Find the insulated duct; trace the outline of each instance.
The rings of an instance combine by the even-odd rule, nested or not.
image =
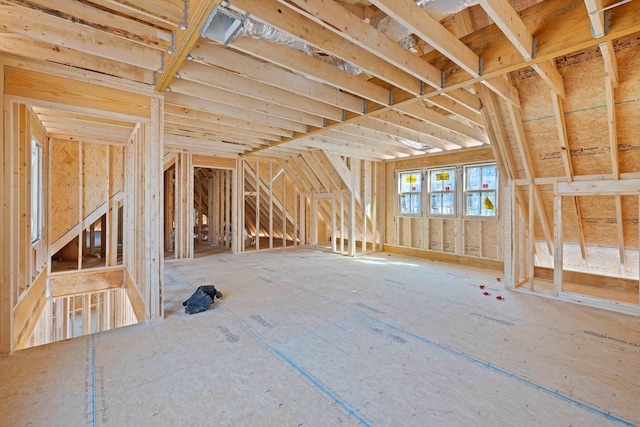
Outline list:
[[[434,19],[440,21],[447,16],[457,13],[467,8],[478,4],[478,0],[459,0],[455,1],[447,0],[417,0],[416,4],[427,11]],[[397,42],[408,49],[417,44],[417,39],[411,33],[411,32],[391,17],[387,16],[376,25],[376,29],[382,32],[388,37]]]

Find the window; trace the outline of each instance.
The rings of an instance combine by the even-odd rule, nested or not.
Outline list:
[[[421,172],[405,172],[399,174],[400,213],[403,214],[420,214],[421,212],[420,208],[421,204],[420,196],[421,192],[422,175]]]
[[[455,169],[449,169],[429,170],[429,177],[430,209],[430,214],[439,215],[451,215],[455,214]]]
[[[497,168],[495,164],[471,166],[465,166],[465,187],[466,215],[473,216],[496,216],[497,208]]]
[[[38,242],[41,238],[42,227],[43,221],[43,203],[42,162],[42,148],[35,139],[31,139],[31,181],[30,185],[31,199],[30,203],[31,205],[31,244]]]

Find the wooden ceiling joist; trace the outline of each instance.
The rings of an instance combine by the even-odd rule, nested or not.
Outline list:
[[[293,121],[261,113],[246,110],[242,108],[188,95],[170,92],[165,95],[165,101],[171,104],[187,108],[195,109],[225,117],[230,117],[236,119],[254,121],[262,124],[279,127],[290,130],[292,132],[305,132],[307,129],[306,125]]]
[[[163,52],[150,47],[128,42],[117,36],[89,27],[82,27],[69,21],[30,9],[16,6],[0,5],[0,27],[7,31],[26,36],[45,43],[50,43],[100,57],[133,65],[147,70],[156,71],[161,70],[163,66]]]
[[[476,77],[480,76],[480,58],[462,42],[443,26],[426,11],[412,0],[372,0],[372,3],[382,10],[389,16],[400,23],[418,37],[426,42],[473,76]]]
[[[179,70],[179,78],[203,84],[234,93],[244,95],[259,100],[294,109],[328,119],[339,121],[343,119],[343,109],[321,102],[309,99],[286,90],[269,86],[224,70],[199,64],[188,60]]]
[[[479,4],[510,41],[527,61],[533,59],[533,37],[518,14],[507,0],[479,0]]]
[[[276,0],[265,0],[258,2],[251,0],[235,0],[232,5],[249,13],[258,20],[283,32],[289,34],[330,55],[334,56],[363,69],[369,74],[377,77],[384,81],[416,96],[422,95],[423,87],[419,79],[405,71],[392,67],[381,57],[366,50],[336,34],[332,31],[306,18],[301,14],[292,9],[285,7]],[[437,81],[441,81],[439,72]],[[232,40],[231,46],[236,45]],[[426,80],[425,83],[433,83]]]
[[[328,84],[349,93],[354,94],[377,104],[384,105],[391,104],[393,97],[389,90],[333,66],[317,57],[313,57],[284,45],[275,44],[264,40],[241,37],[231,41],[230,46],[251,55],[297,73],[308,76],[312,79]]]
[[[307,125],[318,127],[322,127],[326,124],[323,118],[291,108],[283,107],[267,101],[260,100],[236,93],[197,83],[181,79],[172,80],[170,87],[172,93],[176,93],[204,100],[217,100],[219,104],[259,113]]]
[[[294,4],[298,6],[297,10],[309,17],[320,25],[334,32],[339,36],[359,47],[386,60],[386,61],[432,87],[437,88],[442,88],[442,76],[439,70],[394,41],[378,30],[344,8],[332,0],[289,0],[279,2],[287,5]],[[379,76],[390,83],[395,84],[393,80]],[[405,88],[409,92],[415,94],[415,91]]]
[[[238,75],[278,88],[349,111],[360,114],[365,110],[363,100],[358,97],[351,95],[331,86],[304,77],[268,63],[260,61],[230,49],[202,39],[191,51],[190,55],[192,60],[229,70]],[[383,98],[388,99],[388,94],[384,94]]]
[[[173,36],[170,31],[158,28],[123,16],[99,9],[76,0],[63,0],[66,8],[62,9],[60,0],[8,0],[7,3],[34,9],[52,16],[64,19],[75,24],[79,24],[121,37],[121,38],[164,51],[171,49],[173,40]]]
[[[174,117],[180,117],[186,120],[198,122],[203,122],[205,125],[209,123],[228,126],[241,129],[260,132],[276,136],[278,140],[280,136],[290,137],[292,132],[284,128],[256,122],[252,120],[238,119],[207,112],[169,103],[165,103],[165,114],[170,116],[169,121],[175,121]]]

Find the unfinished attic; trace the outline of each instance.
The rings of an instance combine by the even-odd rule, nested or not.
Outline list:
[[[4,0],[0,2],[0,96],[3,108],[0,189],[0,410],[12,426],[51,421],[28,406],[42,399],[52,402],[54,424],[144,425],[154,410],[170,425],[184,420],[180,412],[165,412],[142,399],[134,417],[103,378],[137,378],[122,367],[109,372],[121,346],[140,360],[170,354],[175,358],[156,368],[192,363],[149,344],[149,335],[169,343],[176,324],[209,325],[215,343],[207,354],[231,372],[238,368],[219,347],[254,343],[242,352],[263,354],[282,381],[294,384],[295,393],[278,397],[288,402],[303,397],[283,415],[259,399],[255,383],[244,384],[246,400],[260,408],[240,416],[212,408],[222,425],[336,424],[340,420],[356,425],[551,425],[562,412],[573,425],[640,425],[638,355],[640,344],[640,138],[640,1],[592,0]],[[473,398],[449,377],[443,396],[417,393],[396,406],[351,392],[360,376],[384,389],[393,380],[348,364],[378,365],[402,356],[410,360],[398,372],[415,390],[425,386],[421,360],[456,360],[474,365],[467,372],[490,397],[472,397],[496,411],[415,411],[402,405],[463,405]],[[35,387],[36,372],[26,367],[53,356],[60,374],[73,379],[73,356],[85,386],[84,408],[63,411],[68,403],[49,386]],[[225,295],[205,314],[187,317],[181,304],[197,286],[215,282]],[[352,356],[343,360],[320,342],[298,341],[298,328],[319,337],[329,325],[355,334],[333,349]],[[320,358],[340,358],[345,376],[325,376]],[[518,384],[518,392],[506,385],[471,373],[474,368]],[[416,345],[413,357],[380,342]],[[33,389],[20,398],[14,372]],[[550,411],[520,407],[525,401],[544,403]],[[230,406],[244,404],[230,393],[221,398]],[[503,399],[515,406],[500,415]],[[400,294],[398,302],[380,297]],[[547,367],[559,367],[552,379]]]

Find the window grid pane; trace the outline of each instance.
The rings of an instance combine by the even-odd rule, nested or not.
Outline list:
[[[493,165],[485,165],[465,168],[466,209],[465,214],[471,216],[496,216],[497,208],[496,185],[497,187],[497,168],[495,164]]]
[[[429,174],[430,204],[429,213],[435,215],[451,215],[455,214],[455,169],[449,169],[430,170]]]
[[[400,212],[402,214],[420,214],[421,210],[421,201],[420,196],[421,192],[422,176],[421,172],[408,172],[399,174]]]

